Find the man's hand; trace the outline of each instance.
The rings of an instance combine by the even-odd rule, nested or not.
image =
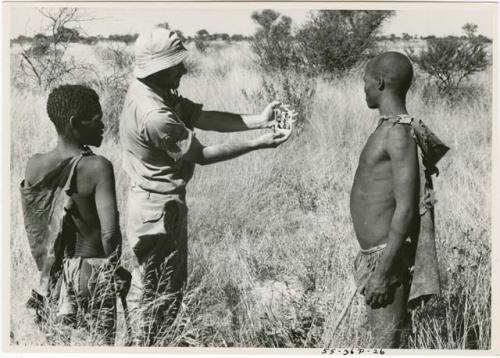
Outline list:
[[[262,112],[260,115],[261,119],[261,128],[271,128],[275,123],[275,121],[274,110],[281,105],[281,102],[277,101],[273,101],[268,105],[266,107]]]
[[[205,165],[219,162],[235,158],[252,151],[267,148],[275,148],[287,140],[290,136],[292,130],[280,130],[274,133],[267,133],[255,139],[209,146],[205,146],[199,142],[197,138],[193,137],[190,148],[183,157],[184,160],[202,165]]]
[[[201,111],[200,115],[193,124],[195,128],[220,132],[233,132],[269,128],[273,127],[276,124],[274,111],[282,105],[279,101],[272,101],[260,114],[238,114],[216,111]]]
[[[389,302],[389,277],[386,275],[376,270],[371,274],[362,292],[364,294],[366,302],[370,307],[374,309],[386,306]]]
[[[274,133],[267,133],[256,139],[260,148],[275,148],[286,141],[290,137],[291,133],[291,130],[287,130],[285,131],[278,131]]]

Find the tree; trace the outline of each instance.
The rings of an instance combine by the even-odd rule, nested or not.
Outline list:
[[[62,79],[64,76],[73,74],[76,70],[87,69],[82,65],[77,65],[73,58],[69,58],[65,56],[70,42],[79,40],[79,34],[78,29],[80,22],[91,20],[75,8],[51,8],[38,10],[42,16],[47,20],[48,24],[44,32],[36,35],[30,47],[22,47],[19,71],[29,80],[33,80],[39,89],[46,89]]]
[[[170,29],[170,26],[168,22],[165,22],[163,23],[158,24],[155,26],[166,29]]]
[[[123,42],[127,45],[133,42],[135,42],[138,36],[138,34],[127,34],[119,35],[113,34],[108,36],[108,40],[116,42]]]
[[[228,41],[230,40],[230,36],[226,33],[221,33],[220,35],[220,39],[224,41]]]
[[[411,35],[410,35],[407,33],[402,33],[402,40],[404,41],[408,41],[412,39]]]
[[[296,53],[296,48],[291,31],[292,21],[290,17],[284,16],[273,10],[267,9],[260,12],[256,11],[252,13],[251,17],[259,26],[256,32],[252,43],[252,47],[258,56],[263,67],[271,71],[278,70],[285,70],[291,68],[300,63]]]
[[[262,77],[262,90],[254,95],[258,98],[263,98],[266,102],[278,99],[288,104],[298,112],[299,121],[297,125],[302,128],[304,118],[310,118],[310,106],[314,94],[316,81],[305,69],[303,58],[299,54],[299,44],[292,32],[292,19],[273,10],[268,9],[252,13],[252,19],[259,25],[251,43],[252,47],[259,59],[260,64],[265,73]]]
[[[29,37],[21,34],[22,35],[18,35],[17,38],[11,40],[11,43],[24,43],[32,40],[33,39]]]
[[[203,29],[196,31],[196,36],[202,39],[206,38],[209,34],[209,32],[207,30]]]
[[[69,42],[76,42],[81,39],[78,30],[64,27],[65,26],[62,26],[57,29],[57,34],[55,35],[59,38],[57,40],[59,41],[68,43]]]
[[[210,35],[208,31],[204,29],[202,29],[197,31],[194,40],[195,47],[201,52],[203,53],[204,52],[208,49],[209,45]]]
[[[245,37],[243,35],[239,34],[234,34],[231,36],[231,40],[234,41],[241,41],[245,39]]]
[[[477,40],[474,34],[477,27],[469,26],[474,24],[466,24],[463,28],[467,33],[468,38],[464,40],[457,37],[435,38],[427,38],[427,48],[423,50],[418,54],[413,48],[409,48],[406,52],[410,59],[414,62],[425,72],[433,78],[437,85],[440,92],[446,95],[452,95],[460,86],[463,81],[475,73],[485,70],[489,64],[488,55],[486,49],[486,43]]]
[[[376,35],[383,22],[395,13],[391,11],[356,10],[322,10],[311,14],[309,19],[297,34],[297,38],[301,45],[301,52],[305,57],[307,63],[317,71],[335,73],[341,73],[352,68],[367,56],[369,51],[374,48]]]
[[[462,30],[465,32],[466,36],[470,39],[474,38],[478,28],[478,25],[471,23],[467,23],[462,26]]]

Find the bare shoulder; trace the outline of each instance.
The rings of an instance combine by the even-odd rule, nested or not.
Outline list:
[[[39,163],[44,161],[43,160],[46,155],[47,154],[37,153],[28,158],[26,169],[29,170],[41,164]]]
[[[112,162],[103,156],[99,155],[93,155],[89,156],[84,156],[78,164],[78,168],[77,166],[79,176],[84,178],[90,182],[95,183],[102,180],[110,179],[114,180],[114,174]]]
[[[385,144],[385,148],[390,155],[394,155],[398,156],[400,155],[416,153],[417,145],[412,133],[411,125],[399,124],[394,125],[390,124],[386,132],[384,144]]]
[[[31,184],[35,183],[46,170],[47,164],[47,154],[37,153],[30,157],[27,162],[26,166],[25,175],[26,182]]]

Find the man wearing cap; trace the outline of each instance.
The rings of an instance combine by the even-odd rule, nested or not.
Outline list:
[[[267,133],[256,139],[209,146],[202,145],[194,135],[194,128],[224,132],[230,132],[271,127],[273,123],[273,110],[280,102],[270,103],[259,115],[243,115],[213,111],[203,111],[202,106],[178,95],[176,91],[182,77],[186,72],[183,62],[188,52],[174,31],[158,27],[154,27],[139,36],[135,44],[136,60],[133,79],[128,90],[120,123],[120,137],[123,149],[123,165],[131,180],[128,202],[127,237],[142,269],[142,289],[140,309],[142,313],[142,328],[140,344],[148,345],[161,344],[162,330],[170,326],[177,314],[182,296],[182,289],[187,277],[187,210],[185,201],[186,185],[193,173],[195,164],[205,165],[234,158],[254,150],[276,147],[288,139],[290,132]]]

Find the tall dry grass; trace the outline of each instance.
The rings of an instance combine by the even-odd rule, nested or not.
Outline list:
[[[172,329],[164,334],[161,344],[183,346],[285,347],[322,347],[329,343],[337,347],[363,347],[371,345],[362,297],[356,297],[337,331],[333,332],[333,326],[353,289],[352,262],[358,248],[350,219],[348,198],[359,153],[377,121],[377,114],[365,105],[360,71],[334,81],[318,78],[313,81],[314,91],[305,112],[303,130],[277,149],[254,152],[232,161],[198,168],[188,186],[189,226],[189,282],[180,313]],[[425,76],[418,74],[408,100],[410,113],[424,121],[452,148],[440,165],[440,175],[435,182],[438,201],[436,211],[437,243],[444,290],[442,296],[415,311],[408,339],[408,348],[445,349],[488,349],[490,345],[490,269],[491,71],[473,78],[474,94],[452,106],[445,100],[435,95]],[[46,344],[45,338],[32,323],[23,304],[38,277],[24,233],[18,188],[28,156],[55,146],[55,133],[44,111],[47,93],[33,94],[14,89],[11,94],[12,111],[11,115],[12,143],[11,169],[12,217],[10,297],[11,301],[11,343],[22,345]],[[262,75],[248,46],[242,43],[209,48],[203,56],[193,51],[189,66],[192,71],[182,81],[180,91],[184,96],[204,104],[205,108],[247,113],[262,110],[268,99],[262,89]],[[103,146],[95,150],[114,162],[122,226],[127,218],[125,208],[127,179],[121,168],[120,148],[112,138],[119,114],[115,87],[101,87],[101,102],[115,105],[105,109],[111,131]],[[207,132],[196,132],[202,143],[209,144],[255,136],[259,133],[222,134]],[[95,65],[98,73],[109,73],[111,65],[98,55]],[[124,251],[124,264],[132,269],[134,259],[127,245]],[[291,86],[299,89],[310,85],[297,76]],[[117,344],[123,344],[125,335],[121,320]],[[84,337],[76,337],[71,344],[93,344]],[[279,80],[267,78],[269,86],[279,86]]]

